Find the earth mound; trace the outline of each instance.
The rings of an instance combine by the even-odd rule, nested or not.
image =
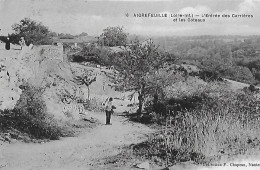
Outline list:
[[[63,119],[70,118],[79,119],[79,113],[84,113],[83,104],[77,103],[79,97],[77,92],[79,89],[77,85],[73,80],[74,76],[72,72],[70,63],[66,60],[66,56],[63,52],[63,47],[61,46],[43,45],[45,46],[35,46],[32,48],[26,48],[20,51],[6,51],[0,50],[0,88],[1,92],[0,103],[0,110],[13,109],[20,97],[23,91],[28,85],[37,88],[42,94],[42,98],[47,108],[47,112],[58,119]]]

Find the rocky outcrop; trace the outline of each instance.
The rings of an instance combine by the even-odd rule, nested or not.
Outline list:
[[[19,99],[24,85],[27,84],[36,88],[42,93],[42,98],[47,107],[47,112],[58,119],[75,118],[75,119],[79,118],[79,113],[84,111],[82,104],[77,103],[77,91],[79,90],[77,86],[73,81],[73,75],[71,71],[71,67],[65,56],[63,54],[63,50],[62,46],[53,46],[48,45],[44,46],[36,46],[32,48],[23,48],[23,50],[18,52],[10,51],[11,52],[0,51],[1,73],[0,71],[0,92],[1,96],[0,101],[0,110],[9,109],[14,108],[16,103]]]
[[[0,62],[0,101],[0,110],[9,109],[13,109],[16,103],[19,99],[22,92],[22,91],[17,85],[18,81],[17,77],[13,76],[12,77],[6,68],[5,64],[2,62]]]

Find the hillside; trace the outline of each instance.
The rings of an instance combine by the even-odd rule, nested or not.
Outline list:
[[[114,111],[117,113],[112,119],[113,126],[104,126],[105,118],[104,112],[93,112],[86,110],[83,116],[76,112],[70,112],[74,119],[82,118],[88,120],[97,120],[101,123],[90,123],[89,128],[82,129],[80,135],[72,138],[62,138],[58,141],[52,141],[45,143],[44,140],[39,143],[24,143],[14,139],[9,139],[5,141],[0,137],[0,167],[3,169],[81,169],[92,169],[110,167],[114,165],[107,166],[106,159],[108,157],[117,155],[124,146],[137,143],[146,139],[146,135],[154,131],[143,125],[128,122],[127,119],[119,116],[124,111],[131,109],[125,106],[132,102],[126,99],[127,93],[116,92],[111,88],[109,78],[105,76],[108,73],[114,73],[109,70],[102,68],[89,67],[75,63],[67,63],[63,60],[63,56],[56,52],[52,55],[49,54],[54,51],[52,48],[57,49],[58,47],[42,46],[24,51],[16,50],[7,51],[3,50],[0,51],[1,63],[6,69],[2,71],[5,75],[8,72],[11,78],[8,77],[0,82],[6,82],[6,90],[1,87],[4,105],[0,105],[5,109],[13,109],[25,89],[20,89],[24,81],[35,87],[45,88],[42,98],[46,105],[48,113],[53,115],[57,119],[67,119],[71,121],[71,118],[64,114],[64,110],[59,110],[67,104],[61,102],[61,96],[62,92],[74,89],[70,94],[82,99],[86,99],[88,91],[86,85],[78,86],[73,79],[76,75],[81,75],[88,72],[98,80],[90,85],[90,100],[95,100],[103,103],[107,97],[114,97],[117,109]],[[14,90],[15,87],[19,90],[14,94],[17,96],[13,102],[8,105],[4,103],[10,102],[10,97],[11,93],[7,90]],[[78,105],[77,101],[73,101]]]
[[[174,117],[165,119],[155,112],[151,113],[154,122],[148,126],[128,120],[129,113],[135,113],[137,109],[135,103],[139,102],[136,94],[131,102],[128,98],[130,92],[122,92],[114,90],[111,78],[117,74],[116,70],[96,65],[91,66],[84,63],[73,63],[67,61],[61,46],[36,46],[31,49],[22,50],[0,50],[1,68],[1,95],[1,110],[28,107],[28,88],[33,87],[37,89],[34,93],[46,107],[46,113],[52,116],[51,121],[67,122],[79,132],[69,137],[61,136],[60,140],[27,140],[26,144],[13,136],[21,134],[14,129],[6,131],[0,136],[0,168],[5,169],[99,169],[137,169],[134,165],[148,161],[150,167],[159,169],[164,166],[164,158],[157,155],[151,159],[145,151],[152,151],[145,147],[153,147],[154,142],[161,141],[161,133],[166,133],[164,122],[170,121],[174,120],[177,125],[169,128],[173,130],[179,130],[184,133],[175,132],[181,137],[189,132],[193,122],[197,128],[193,129],[192,134],[202,127],[204,131],[209,130],[204,134],[213,134],[212,127],[225,128],[227,122],[231,127],[241,128],[242,130],[234,133],[242,133],[243,127],[238,124],[232,124],[231,119],[226,119],[222,122],[213,120],[217,111],[219,117],[225,107],[230,109],[225,100],[232,100],[233,104],[240,104],[235,99],[237,91],[249,86],[248,84],[233,81],[226,79],[222,82],[206,82],[196,76],[191,75],[184,77],[177,82],[165,88],[167,92],[165,98],[176,96],[175,103],[185,106],[185,102],[189,104],[193,110],[178,110],[178,113],[183,113],[187,115],[187,119],[180,115],[178,119]],[[114,97],[115,113],[112,117],[112,126],[105,126],[105,115],[102,104],[108,97]],[[188,74],[200,71],[193,65],[171,65],[164,69],[177,74],[185,69]],[[194,161],[182,163],[178,162],[171,169],[206,168],[202,166],[196,166]],[[96,80],[88,87],[83,84],[79,85],[75,78],[85,76]],[[218,153],[217,149],[206,150],[211,147],[211,137],[206,135],[202,138],[209,143],[203,147],[209,155]],[[216,105],[221,103],[221,107],[216,107],[214,111],[207,108],[207,99],[214,99]],[[181,125],[184,121],[190,129],[183,130]],[[204,114],[207,109],[207,117],[203,116],[199,119],[196,115]],[[196,119],[204,121],[214,121],[209,123],[201,123]],[[172,141],[181,145],[178,138]],[[224,148],[223,152],[235,152]],[[159,147],[163,143],[159,142],[154,148]],[[220,155],[221,159],[226,159],[225,155]],[[248,137],[253,139],[255,132]],[[191,141],[197,140],[201,137],[199,133],[197,138]],[[257,108],[250,108],[257,113]],[[238,142],[245,142],[243,137]],[[147,157],[140,156],[144,152]],[[234,98],[226,99],[227,95]],[[168,135],[169,139],[176,137]],[[173,105],[177,110],[179,106]],[[144,120],[146,115],[141,115]],[[204,102],[202,106],[200,102]],[[147,146],[147,142],[151,144]]]

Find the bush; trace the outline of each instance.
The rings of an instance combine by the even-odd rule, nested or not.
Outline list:
[[[207,89],[206,88],[203,94],[208,94],[209,100],[202,102],[200,107],[195,109],[178,111],[178,115],[174,118],[169,116],[167,120],[168,128],[160,133],[155,135],[149,140],[136,146],[137,147],[136,154],[140,155],[144,155],[149,158],[156,156],[165,161],[168,159],[170,165],[177,162],[191,160],[198,162],[203,162],[224,154],[240,154],[249,149],[259,144],[259,133],[260,127],[259,123],[260,117],[259,115],[260,101],[254,97],[253,93],[247,92],[246,93],[242,92],[239,93],[229,92],[223,89],[223,93],[221,92],[221,88],[215,90],[215,92],[218,91],[218,95],[213,95],[209,93],[205,93]],[[213,93],[214,89],[209,90]]]
[[[223,81],[223,79],[222,79],[220,74],[215,71],[202,70],[204,71],[200,71],[199,76],[202,80],[207,81]]]
[[[57,121],[50,115],[46,113],[46,106],[41,98],[42,93],[41,90],[27,85],[21,96],[14,109],[12,110],[7,110],[1,111],[0,116],[1,117],[0,122],[0,129],[4,131],[15,129],[23,133],[28,134],[31,138],[38,139],[49,139],[54,140],[59,139],[60,136],[68,136],[72,135],[72,132],[65,128],[63,123]]]
[[[224,74],[225,74],[225,77],[233,80],[247,83],[251,84],[255,82],[255,79],[252,73],[248,68],[240,66],[234,66],[226,70]]]
[[[210,89],[214,87],[219,83],[215,82],[211,83],[207,83],[200,79],[195,77],[187,77],[189,78],[185,81],[180,81],[173,84],[163,89],[166,99],[175,98],[182,98],[185,96],[192,96],[192,95],[201,93],[206,91],[210,91]]]
[[[156,92],[158,93],[152,97],[154,98],[147,98],[145,105],[145,109],[144,110],[148,113],[155,113],[153,118],[154,122],[161,124],[165,124],[165,119],[168,115],[175,116],[177,111],[189,110],[199,108],[204,101],[208,100],[208,91],[212,90],[218,82],[211,83],[212,86],[207,85],[207,83],[200,79],[196,77],[187,77],[185,82],[181,77],[174,80],[177,82],[163,88],[159,91]],[[205,90],[208,88],[213,88],[211,89]],[[178,75],[181,76],[183,75]]]
[[[99,49],[95,44],[85,44],[83,47],[82,52],[83,52],[85,56],[92,56],[96,55]]]
[[[125,33],[123,27],[122,27],[116,26],[118,27],[107,27],[107,28],[102,31],[104,32],[100,35],[99,40],[99,44],[106,46],[111,46],[109,47],[116,46],[121,46],[126,45],[127,41],[127,39],[128,33]]]
[[[113,53],[111,53],[111,51],[108,47],[104,47],[91,45],[86,45],[88,46],[84,46],[83,50],[79,53],[74,54],[69,56],[69,60],[73,62],[93,62],[97,64],[106,65],[111,65],[115,62],[114,59],[114,55],[117,55]]]
[[[41,45],[52,44],[53,40],[52,39],[52,35],[48,28],[41,23],[37,23],[37,22],[32,20],[28,18],[25,18],[20,21],[20,22],[13,25],[12,24],[12,29],[16,32],[10,35],[10,39],[12,43],[19,44],[19,41],[21,37],[24,37],[27,45],[31,44],[31,43],[35,45]]]
[[[87,110],[92,111],[98,111],[96,112],[104,111],[104,106],[103,108],[102,103],[100,99],[96,98],[91,98],[93,99],[87,100],[88,101],[84,104],[84,108]]]

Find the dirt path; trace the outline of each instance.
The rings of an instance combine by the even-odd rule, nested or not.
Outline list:
[[[2,170],[6,170],[10,169],[15,170],[22,170],[55,169],[69,170],[73,169],[77,170],[100,169],[111,169],[101,165],[95,164],[104,158],[118,154],[123,146],[139,142],[145,139],[145,137],[153,131],[144,125],[129,122],[124,118],[120,116],[114,116],[112,119],[112,125],[102,125],[97,127],[89,132],[86,132],[77,137],[63,138],[63,139],[42,144],[26,143],[19,143],[11,144],[1,143],[0,148],[0,165],[2,166]],[[104,113],[91,113],[88,115],[99,120],[103,123],[105,122],[105,117]]]
[[[41,144],[37,143],[21,143],[19,142],[11,144],[0,142],[0,170],[41,170],[45,169],[52,170],[75,170],[104,169],[115,169],[110,166],[99,163],[104,158],[117,155],[122,149],[122,147],[130,145],[145,140],[149,133],[152,133],[152,130],[146,126],[138,123],[134,123],[127,121],[127,119],[121,116],[112,115],[112,125],[104,125],[105,121],[105,113],[93,113],[88,114],[87,116],[97,119],[103,124],[90,130],[86,130],[76,137],[69,137],[59,140]],[[122,97],[121,93],[113,91],[108,85],[109,81],[104,74],[101,74],[101,70],[96,68],[88,68],[93,69],[96,74],[98,81],[91,86],[91,97],[100,97],[101,99],[106,98],[109,96]],[[115,100],[115,104],[117,108],[116,112],[121,113],[127,109],[126,105],[130,103],[128,100]],[[103,82],[105,82],[105,91],[103,86]],[[125,169],[124,167],[119,169]]]

